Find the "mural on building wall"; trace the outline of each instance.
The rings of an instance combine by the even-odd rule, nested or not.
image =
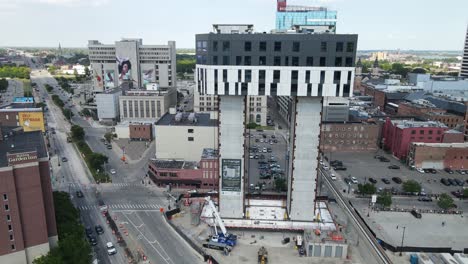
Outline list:
[[[240,192],[241,190],[241,160],[239,159],[222,159],[222,191],[229,191]]]
[[[115,74],[114,70],[106,70],[105,73],[105,79],[104,77],[105,83],[105,87],[106,89],[110,89],[114,88],[114,78]]]
[[[119,86],[123,81],[130,80],[131,80],[131,64],[128,58],[121,58],[117,57],[116,60],[118,64],[119,78]]]
[[[142,78],[144,88],[147,84],[154,82],[154,77],[153,79],[154,73],[154,69],[147,69],[149,70],[144,70],[142,73]]]

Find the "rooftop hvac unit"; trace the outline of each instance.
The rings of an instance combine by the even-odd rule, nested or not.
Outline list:
[[[182,112],[181,114],[180,112],[175,115],[175,120],[176,122],[180,122],[182,119]]]
[[[195,113],[190,113],[188,117],[188,119],[190,122],[194,122],[195,118]]]

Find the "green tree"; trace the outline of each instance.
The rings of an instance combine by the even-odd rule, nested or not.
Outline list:
[[[67,108],[63,108],[62,111],[63,114],[66,119],[70,120],[73,116],[74,115],[72,111],[71,110]]]
[[[80,126],[76,125],[73,125],[71,128],[71,134],[73,139],[79,141],[84,139],[85,133],[84,129]]]
[[[412,70],[412,74],[413,73],[425,74],[426,72],[426,70],[422,68],[416,68]]]
[[[450,208],[453,204],[454,201],[453,200],[448,194],[444,193],[440,195],[439,200],[437,203],[439,207],[445,210]]]
[[[110,143],[113,137],[113,134],[110,132],[106,132],[108,133],[105,133],[104,137],[108,143]]]
[[[256,123],[252,122],[248,124],[247,125],[247,129],[255,129],[258,125]]]
[[[85,72],[85,76],[88,77],[90,76],[90,71],[88,66],[86,66],[84,70]]]
[[[463,194],[463,196],[464,198],[468,198],[468,189],[464,189]]]
[[[365,183],[367,184],[358,184],[358,191],[362,194],[367,195],[371,195],[376,193],[376,188],[373,184],[369,183]]]
[[[275,190],[279,192],[283,192],[287,191],[287,187],[286,180],[282,178],[277,178],[274,183],[275,186]]]
[[[7,90],[8,86],[9,85],[7,80],[3,78],[1,79],[0,80],[0,92],[5,92]]]
[[[102,171],[102,166],[103,164],[108,162],[108,157],[100,153],[92,153],[88,156],[88,160],[90,165],[94,170],[98,170],[98,169]]]
[[[387,192],[385,192],[381,194],[377,197],[377,203],[385,207],[390,207],[392,203],[392,198],[391,193]]]
[[[408,180],[404,182],[403,183],[403,189],[405,192],[418,193],[421,191],[421,185],[417,182],[413,180]]]

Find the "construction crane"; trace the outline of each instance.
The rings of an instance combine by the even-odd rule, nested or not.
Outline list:
[[[227,245],[231,247],[235,246],[237,242],[237,236],[232,234],[229,234],[214,204],[210,198],[209,196],[204,198],[205,199],[212,210],[215,223],[214,221],[215,234],[211,236],[211,241],[214,242],[223,244]],[[218,232],[217,225],[221,230],[221,232]]]

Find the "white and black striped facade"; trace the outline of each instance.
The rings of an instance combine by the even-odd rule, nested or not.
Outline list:
[[[355,59],[357,44],[357,35],[317,34],[303,34],[299,33],[287,34],[282,33],[270,34],[200,34],[196,36],[197,49],[196,82],[199,95],[239,95],[302,96],[331,96],[348,97],[352,95],[355,65]]]

